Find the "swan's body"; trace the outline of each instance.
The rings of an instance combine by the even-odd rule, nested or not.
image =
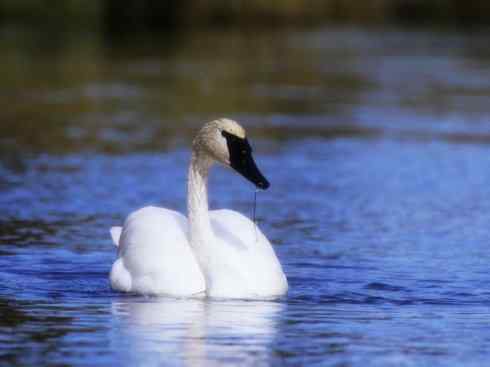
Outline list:
[[[204,292],[205,288],[204,278],[188,242],[188,229],[187,219],[181,214],[175,211],[150,206],[138,210],[130,214],[126,220],[118,238],[113,234],[113,240],[118,246],[118,258],[112,268],[110,276],[111,286],[117,290],[145,294],[167,294],[177,296],[187,296]]]
[[[111,286],[117,290],[142,294],[163,294],[175,296],[189,296],[205,293],[211,297],[234,298],[267,298],[280,296],[287,291],[287,280],[271,245],[267,239],[254,223],[240,213],[229,210],[208,211],[207,188],[207,178],[209,169],[216,160],[231,166],[262,188],[268,188],[268,183],[255,166],[243,129],[234,121],[223,119],[206,124],[194,141],[188,183],[188,221],[182,214],[163,208],[147,207],[130,214],[123,227],[112,227],[111,234],[118,248],[118,258],[112,268],[110,276]]]

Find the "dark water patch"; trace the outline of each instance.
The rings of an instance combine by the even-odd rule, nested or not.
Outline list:
[[[396,292],[407,291],[405,288],[388,284],[382,283],[374,282],[366,285],[365,288],[371,290],[376,290],[392,292]]]

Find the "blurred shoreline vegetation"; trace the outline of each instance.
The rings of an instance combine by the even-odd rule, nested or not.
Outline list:
[[[67,0],[54,2],[46,0],[0,0],[0,26],[9,23],[48,27],[79,28],[101,31],[109,35],[135,31],[184,31],[208,27],[225,27],[240,26],[255,27],[293,25],[321,25],[335,23],[353,23],[368,24],[389,23],[427,26],[435,24],[458,26],[487,25],[490,18],[490,2],[474,0],[370,0],[363,1],[343,0],[233,0],[211,0],[207,1],[195,0],[166,1],[162,0],[101,0],[97,1]]]

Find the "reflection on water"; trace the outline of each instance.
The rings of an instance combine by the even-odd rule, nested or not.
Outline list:
[[[0,93],[4,102],[0,115],[1,156],[11,166],[18,165],[13,158],[33,152],[67,153],[93,150],[114,153],[172,149],[188,141],[199,124],[217,116],[231,116],[246,121],[255,136],[275,140],[319,137],[382,137],[386,135],[404,138],[486,143],[490,141],[486,99],[490,92],[489,85],[487,38],[484,33],[463,35],[458,33],[437,31],[404,32],[400,30],[341,28],[283,32],[206,32],[176,39],[134,36],[115,46],[92,34],[58,35],[59,42],[53,44],[53,38],[14,29],[0,31],[0,48],[3,54]]]
[[[279,314],[284,307],[282,303],[246,301],[207,301],[199,299],[143,299],[127,298],[113,301],[111,309],[118,323],[113,340],[118,349],[126,350],[130,364],[146,366],[160,365],[161,361],[168,361],[171,365],[181,360],[187,366],[220,365],[254,366],[267,364],[270,354],[270,348],[276,333]]]

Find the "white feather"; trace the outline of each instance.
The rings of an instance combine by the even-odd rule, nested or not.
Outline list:
[[[241,214],[230,210],[208,211],[207,186],[207,177],[209,169],[215,161],[225,164],[230,161],[228,147],[220,132],[225,130],[238,136],[245,136],[244,130],[235,121],[223,119],[206,124],[194,141],[188,183],[188,202],[189,220],[180,213],[164,208],[146,207],[132,213],[125,222],[123,228],[117,227],[111,228],[111,234],[114,242],[118,248],[118,257],[113,266],[110,275],[111,287],[116,290],[141,294],[162,294],[176,296],[187,296],[199,294],[205,291],[208,296],[224,298],[269,298],[283,295],[288,290],[288,283],[281,266],[269,241],[253,222]]]
[[[118,250],[119,258],[113,265],[110,275],[111,286],[117,290],[142,294],[163,294],[177,296],[186,296],[205,291],[204,279],[189,245],[187,231],[187,219],[181,214],[171,210],[151,206],[140,209],[129,216],[125,222],[121,236]]]
[[[118,226],[113,226],[115,227],[111,227],[110,231],[111,237],[115,246],[118,247],[119,245],[120,236],[122,231],[122,227]]]

